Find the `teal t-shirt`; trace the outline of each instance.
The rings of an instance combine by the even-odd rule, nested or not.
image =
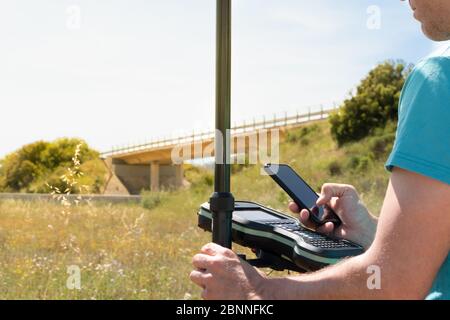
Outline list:
[[[396,140],[391,154],[386,163],[386,167],[390,172],[394,166],[436,179],[450,185],[450,46],[438,53],[423,60],[417,64],[407,80],[403,89],[399,105],[399,119]],[[427,299],[443,299],[450,300],[450,255],[448,255],[435,280],[431,291]],[[447,211],[448,216],[443,218],[450,219],[450,215]]]

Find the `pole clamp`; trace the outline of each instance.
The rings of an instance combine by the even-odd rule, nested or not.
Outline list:
[[[232,194],[227,192],[215,192],[211,197],[209,203],[210,201],[210,210],[213,212],[233,212],[235,208],[235,200]]]

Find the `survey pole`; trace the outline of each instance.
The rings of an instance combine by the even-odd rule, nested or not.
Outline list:
[[[215,123],[216,130],[215,143],[215,161],[214,192],[210,200],[210,206],[213,217],[212,228],[213,242],[214,242],[224,247],[231,248],[232,241],[231,237],[232,219],[232,213],[234,209],[234,199],[230,189],[230,149],[231,138],[230,134],[231,116],[231,6],[231,0],[216,0],[216,94]]]

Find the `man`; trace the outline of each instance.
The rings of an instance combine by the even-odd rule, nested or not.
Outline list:
[[[399,106],[399,122],[395,146],[385,166],[392,174],[378,221],[367,210],[360,200],[356,191],[351,185],[325,184],[322,189],[322,194],[318,201],[319,205],[327,203],[337,212],[343,222],[342,226],[335,230],[333,224],[326,224],[318,231],[349,239],[366,247],[365,253],[314,273],[282,278],[269,278],[237,257],[232,251],[213,244],[206,245],[193,259],[194,270],[190,276],[192,281],[203,288],[202,297],[206,299],[425,299],[450,299],[450,59],[450,47],[439,54],[421,61],[413,71],[405,84]],[[410,0],[415,18],[421,22],[423,31],[429,38],[437,41],[450,40],[450,0]],[[381,286],[375,290],[367,285],[370,270],[380,270]],[[308,211],[301,211],[300,220],[306,224],[308,220]],[[290,209],[295,212],[299,211],[297,206],[291,202]]]

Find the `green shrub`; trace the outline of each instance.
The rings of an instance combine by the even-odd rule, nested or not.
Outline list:
[[[300,142],[301,146],[305,147],[309,145],[310,144],[310,140],[308,138],[304,137],[302,138],[301,138]]]
[[[389,121],[396,121],[398,117],[398,106],[400,94],[406,78],[410,71],[410,67],[405,67],[405,63],[388,61],[379,65],[370,72],[357,88],[356,94],[345,100],[338,112],[332,114],[329,119],[331,126],[331,134],[339,146],[351,141],[357,141],[365,137],[374,133],[377,128],[384,128]]]
[[[335,176],[343,174],[342,173],[342,167],[340,162],[336,160],[334,160],[328,164],[328,171],[331,176]]]
[[[286,141],[290,143],[295,143],[299,142],[299,140],[302,145],[308,145],[309,141],[306,137],[315,132],[318,131],[319,127],[317,124],[312,124],[314,125],[309,125],[302,127],[299,129],[291,130],[287,132],[287,134]]]
[[[141,193],[142,198],[141,203],[142,207],[146,209],[151,210],[159,206],[163,200],[165,195],[165,193],[163,192],[145,191]]]
[[[354,155],[350,157],[348,161],[347,167],[352,170],[356,169],[359,165],[360,161],[360,157],[355,155]]]
[[[214,182],[214,178],[212,174],[208,173],[206,173],[202,175],[202,180],[201,180],[204,185],[208,186],[212,186]]]
[[[51,185],[65,190],[66,184],[60,180],[66,169],[72,167],[73,158],[78,145],[80,145],[78,158],[81,162],[81,169],[85,175],[80,179],[80,183],[84,183],[94,192],[99,192],[103,186],[106,169],[99,157],[99,153],[89,148],[85,142],[79,139],[72,139],[64,138],[50,142],[40,141],[23,146],[22,148],[0,160],[0,192],[34,192],[45,193],[50,191],[47,186],[47,183]],[[73,193],[78,193],[80,190],[72,190]]]
[[[393,134],[389,134],[381,136],[378,137],[374,137],[370,142],[370,149],[377,159],[380,159],[385,156],[392,149],[394,140],[395,140],[395,135]]]
[[[98,159],[93,159],[81,164],[80,169],[83,174],[82,176],[77,178],[77,186],[85,186],[77,190],[72,189],[72,193],[85,193],[83,194],[92,193],[97,194],[102,192],[105,185],[105,179],[107,171],[106,167],[102,160]],[[66,173],[66,168],[60,166],[35,180],[28,186],[28,192],[37,193],[45,193],[49,192],[48,184],[61,190],[65,190],[69,186],[60,177]]]
[[[97,158],[99,157],[99,153],[89,148],[87,144],[83,140],[77,139],[61,138],[47,144],[46,148],[42,150],[40,162],[42,163],[42,165],[49,169],[53,169],[64,164],[70,164],[72,161],[76,147],[81,143],[79,158],[80,162],[83,163],[86,161]]]
[[[370,151],[371,151],[376,159],[382,159],[386,157],[388,153],[392,150],[396,135],[395,130],[396,125],[390,121],[385,128],[380,128],[376,130],[373,137],[368,141]]]
[[[367,170],[372,163],[372,160],[370,156],[363,156],[361,157],[360,158],[359,163],[356,169],[356,170],[360,172],[363,171]]]
[[[356,173],[360,173],[364,171],[369,169],[374,163],[374,155],[371,153],[364,155],[354,155],[349,158],[347,165],[347,167],[351,170]]]
[[[213,185],[214,181],[213,175],[212,171],[206,169],[201,167],[190,165],[186,165],[185,168],[185,172],[184,170],[186,180],[190,183],[192,187],[196,188],[209,187]]]

